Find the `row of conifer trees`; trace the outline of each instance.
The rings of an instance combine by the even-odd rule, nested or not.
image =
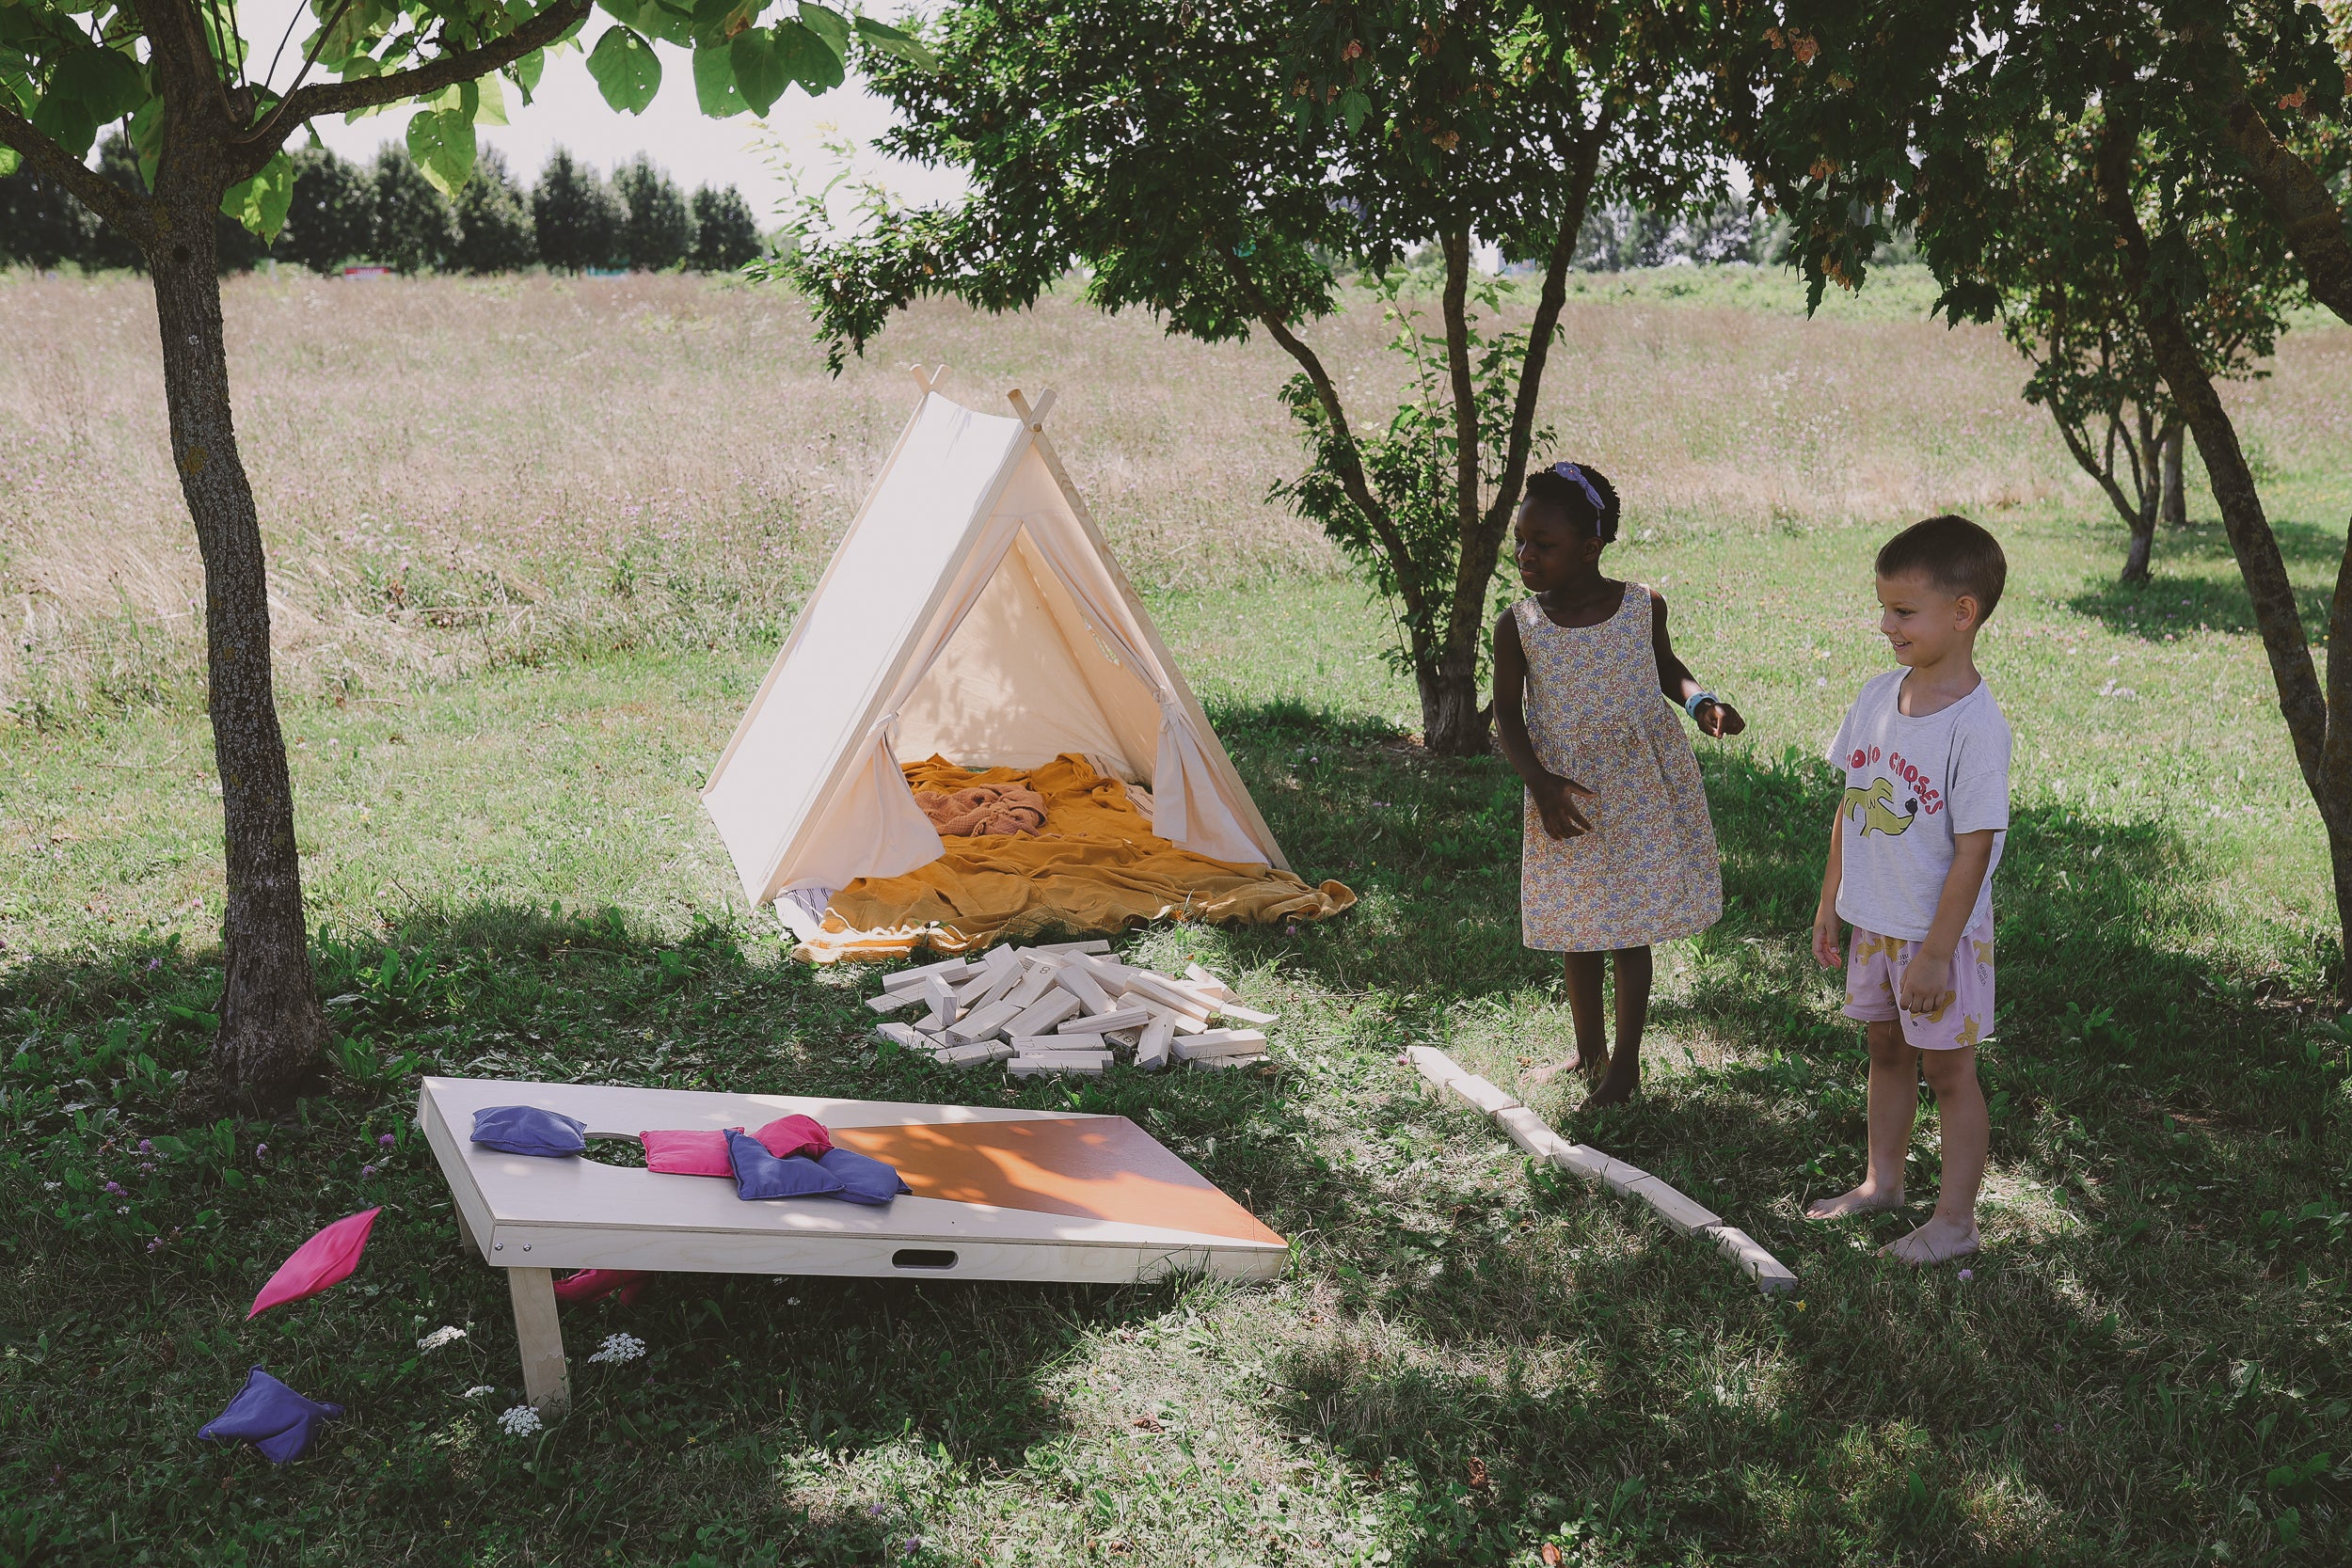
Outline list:
[[[371,163],[350,162],[321,147],[298,151],[293,202],[283,230],[268,245],[225,217],[217,224],[223,269],[244,271],[269,258],[329,274],[354,262],[378,262],[404,272],[502,273],[542,265],[553,270],[732,271],[758,255],[761,241],[751,209],[735,187],[704,185],[690,196],[643,153],[607,177],[558,148],[527,191],[516,182],[496,149],[483,149],[472,178],[453,201],[432,185],[400,147],[388,143]],[[23,169],[0,182],[0,265],[135,267],[136,255],[56,185]],[[118,135],[103,145],[100,168],[119,182],[132,185],[139,177],[130,146]]]

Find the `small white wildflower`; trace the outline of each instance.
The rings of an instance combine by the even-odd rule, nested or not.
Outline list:
[[[500,1417],[500,1425],[507,1434],[515,1436],[527,1436],[542,1431],[544,1424],[537,1411],[527,1403],[509,1408]]]
[[[644,1355],[647,1348],[644,1341],[628,1333],[616,1333],[606,1337],[598,1350],[586,1358],[591,1363],[621,1364],[635,1360]]]
[[[448,1344],[467,1338],[467,1331],[460,1327],[446,1325],[433,1331],[417,1341],[417,1348],[421,1352],[431,1352]]]
[[[470,1387],[463,1392],[461,1397],[468,1400],[471,1400],[495,1391],[493,1386],[484,1385]]]
[[[60,1190],[62,1183],[58,1181],[49,1180],[42,1183],[44,1191],[55,1192]]]

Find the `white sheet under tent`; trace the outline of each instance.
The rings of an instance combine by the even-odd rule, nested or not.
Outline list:
[[[898,878],[939,860],[949,847],[917,801],[900,763],[938,757],[970,768],[1034,768],[1070,755],[1134,786],[1152,834],[1213,862],[1287,875],[1289,864],[1132,585],[1120,570],[1042,430],[1055,395],[1009,392],[1011,416],[989,415],[951,401],[919,366],[921,400],[705,786],[705,802],[754,905],[775,904],[786,923],[815,946],[828,904],[853,880]]]

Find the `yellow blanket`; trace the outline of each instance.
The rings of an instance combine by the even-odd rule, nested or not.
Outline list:
[[[1336,880],[1312,888],[1294,874],[1261,865],[1229,863],[1185,851],[1153,834],[1119,779],[1101,776],[1079,756],[1066,754],[1033,770],[996,768],[976,773],[937,756],[903,768],[913,789],[946,793],[974,785],[1023,785],[1045,797],[1048,816],[1040,836],[946,837],[944,856],[900,878],[857,879],[834,896],[817,936],[796,947],[796,956],[818,962],[902,955],[920,942],[952,955],[1053,928],[1105,933],[1161,919],[1259,923],[1324,918],[1353,906],[1357,895]]]

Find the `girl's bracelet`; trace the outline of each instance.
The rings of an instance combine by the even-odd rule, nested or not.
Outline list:
[[[1692,693],[1684,705],[1687,714],[1694,720],[1701,705],[1710,703],[1720,704],[1721,700],[1716,694],[1708,690],[1702,689]]]

